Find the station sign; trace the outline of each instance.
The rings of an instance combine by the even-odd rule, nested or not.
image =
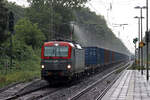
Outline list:
[[[145,44],[142,40],[139,44],[140,47],[142,48]]]

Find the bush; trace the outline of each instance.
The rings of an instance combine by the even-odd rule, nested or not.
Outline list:
[[[33,49],[31,48],[33,47],[28,46],[22,42],[18,41],[14,41],[13,43],[14,45],[13,44],[13,49],[12,53],[13,51],[13,56],[15,59],[22,60],[30,59],[34,53]]]
[[[32,46],[33,50],[34,49],[41,47],[42,44],[45,39],[45,36],[44,35],[38,27],[37,24],[32,24],[29,20],[24,18],[24,19],[19,20],[16,25],[15,27],[16,35],[15,35],[17,40],[19,40],[23,42],[27,45]]]

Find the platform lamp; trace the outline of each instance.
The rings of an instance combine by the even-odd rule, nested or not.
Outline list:
[[[140,9],[140,13],[141,25],[141,42],[140,43],[141,45],[145,43],[143,41],[142,37],[143,39],[142,32],[143,32],[142,27],[143,29],[142,22],[143,17],[142,14],[142,9],[143,9],[147,8],[145,6],[141,7],[140,6],[136,6],[135,9]],[[141,46],[141,73],[143,76],[143,66],[144,68],[143,63],[143,46]]]
[[[140,43],[140,17],[136,16],[134,18],[138,19],[138,44],[141,44]],[[140,66],[140,46],[138,45],[138,66]],[[144,17],[143,16],[143,18],[144,18]]]

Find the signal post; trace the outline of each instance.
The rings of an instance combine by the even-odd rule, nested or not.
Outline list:
[[[136,57],[137,56],[136,51],[136,44],[138,40],[138,38],[134,38],[133,41],[133,42],[135,45],[135,66],[137,62]]]
[[[12,40],[12,36],[14,32],[14,16],[13,12],[10,12],[9,15],[9,24],[10,38],[10,54],[11,52],[10,59],[10,65],[12,68],[12,49],[13,45]]]

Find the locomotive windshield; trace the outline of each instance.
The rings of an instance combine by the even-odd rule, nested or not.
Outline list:
[[[68,57],[68,47],[66,46],[47,46],[49,47],[45,47],[44,54],[44,56],[51,57]]]

